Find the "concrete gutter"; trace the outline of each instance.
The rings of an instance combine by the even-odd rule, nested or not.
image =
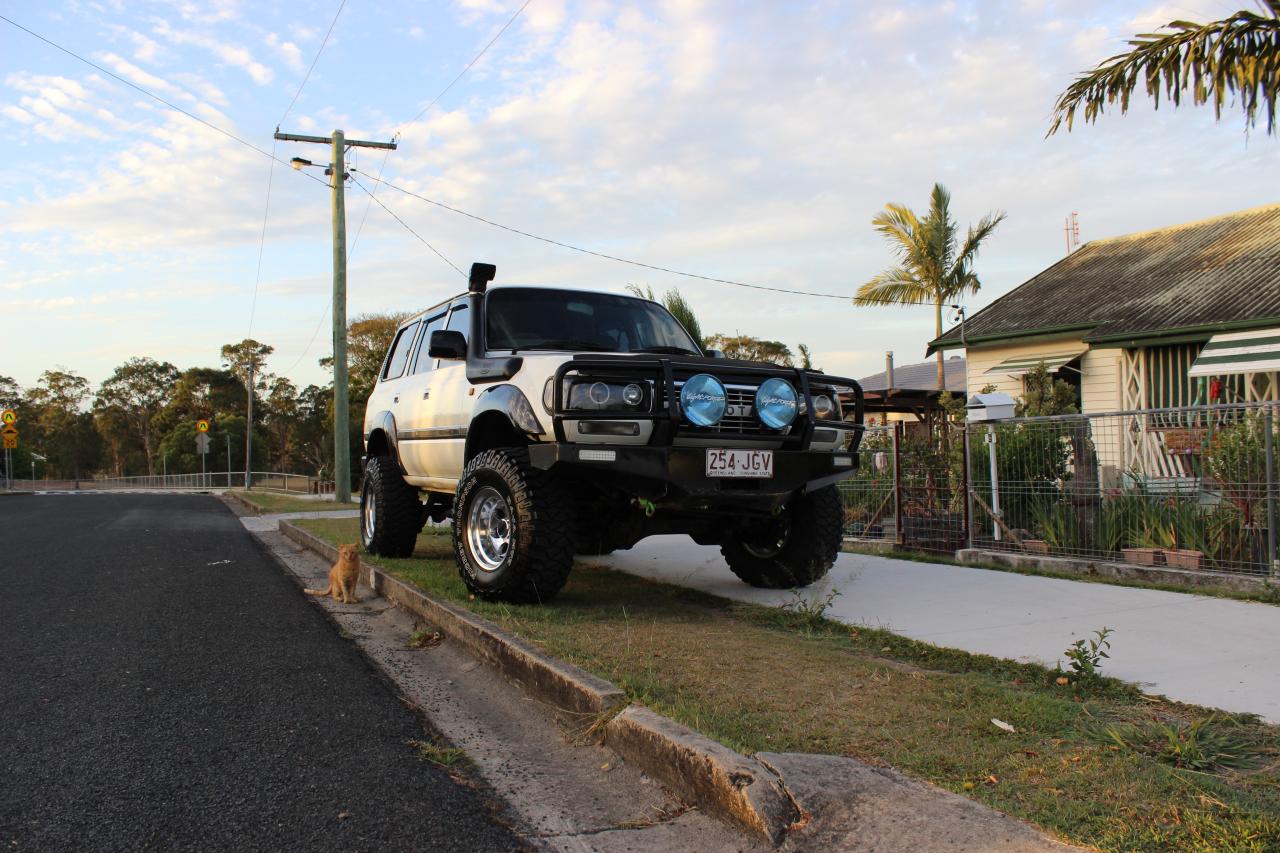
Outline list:
[[[600,729],[606,746],[699,809],[740,826],[786,849],[810,849],[806,828],[821,829],[827,849],[865,849],[857,839],[859,827],[811,813],[802,802],[802,797],[822,806],[833,800],[860,801],[864,779],[873,777],[918,792],[910,811],[927,821],[933,802],[945,825],[958,820],[957,826],[934,825],[929,836],[908,843],[898,849],[968,851],[1012,850],[1057,851],[1068,849],[1027,825],[981,805],[885,769],[872,768],[853,759],[836,756],[787,756],[772,756],[769,762],[747,757],[675,721],[628,701],[623,690],[580,668],[551,657],[493,623],[457,605],[439,600],[367,563],[362,565],[362,578],[372,591],[446,634],[539,699],[567,711],[607,719]],[[331,561],[337,560],[337,547],[283,519],[278,531],[299,545]],[[838,770],[843,783],[828,778],[821,798],[811,793],[804,778],[789,784],[788,775],[810,776],[810,759],[820,759]],[[995,837],[1012,840],[1012,846],[990,846]],[[932,843],[937,837],[947,837],[945,846]]]

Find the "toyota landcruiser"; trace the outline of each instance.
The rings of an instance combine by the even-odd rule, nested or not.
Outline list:
[[[497,270],[490,264],[473,264],[468,292],[421,312],[399,326],[367,405],[363,427],[362,544],[371,554],[408,557],[426,520],[453,520],[453,546],[461,578],[477,597],[524,602],[545,601],[562,589],[577,554],[607,554],[655,534],[686,534],[702,545],[718,545],[731,570],[748,585],[787,589],[810,584],[829,570],[841,546],[843,513],[835,483],[855,473],[862,430],[862,392],[856,381],[812,370],[730,359],[704,349],[662,305],[639,297],[540,287],[488,288]]]

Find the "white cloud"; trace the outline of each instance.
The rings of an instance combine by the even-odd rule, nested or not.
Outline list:
[[[274,77],[274,71],[256,60],[247,48],[227,42],[221,41],[205,33],[192,30],[175,30],[165,21],[157,21],[152,31],[176,45],[193,45],[209,51],[225,64],[242,69],[259,85],[265,85],[271,82]]]
[[[281,39],[274,33],[268,33],[263,42],[273,49],[281,57],[291,70],[301,74],[306,70],[301,51],[295,43]]]

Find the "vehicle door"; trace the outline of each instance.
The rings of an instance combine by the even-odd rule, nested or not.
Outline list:
[[[434,361],[428,355],[431,332],[443,329],[447,318],[447,308],[443,308],[423,320],[423,333],[418,337],[415,349],[407,367],[407,375],[402,381],[402,387],[394,413],[396,418],[399,450],[402,464],[409,476],[420,479],[437,475],[430,463],[429,446],[433,439],[430,410],[433,403]]]
[[[464,360],[443,360],[437,359],[431,372],[430,405],[424,411],[425,425],[431,432],[431,440],[421,443],[426,465],[432,476],[454,481],[460,478],[464,462],[465,444],[474,398],[474,389],[466,377],[466,364]],[[471,313],[465,301],[458,301],[453,304],[444,329],[461,332],[469,341]]]
[[[370,420],[382,411],[390,411],[397,421],[405,394],[407,368],[416,343],[417,335],[422,325],[419,319],[398,329],[382,365],[378,380],[365,405],[365,431],[371,427]]]

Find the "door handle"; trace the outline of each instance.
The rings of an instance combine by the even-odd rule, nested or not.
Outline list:
[[[395,395],[393,398],[393,403],[398,403],[400,398],[399,399],[399,395]]]
[[[430,392],[431,391],[428,390],[424,391],[422,395],[422,399],[425,400],[429,399]]]

